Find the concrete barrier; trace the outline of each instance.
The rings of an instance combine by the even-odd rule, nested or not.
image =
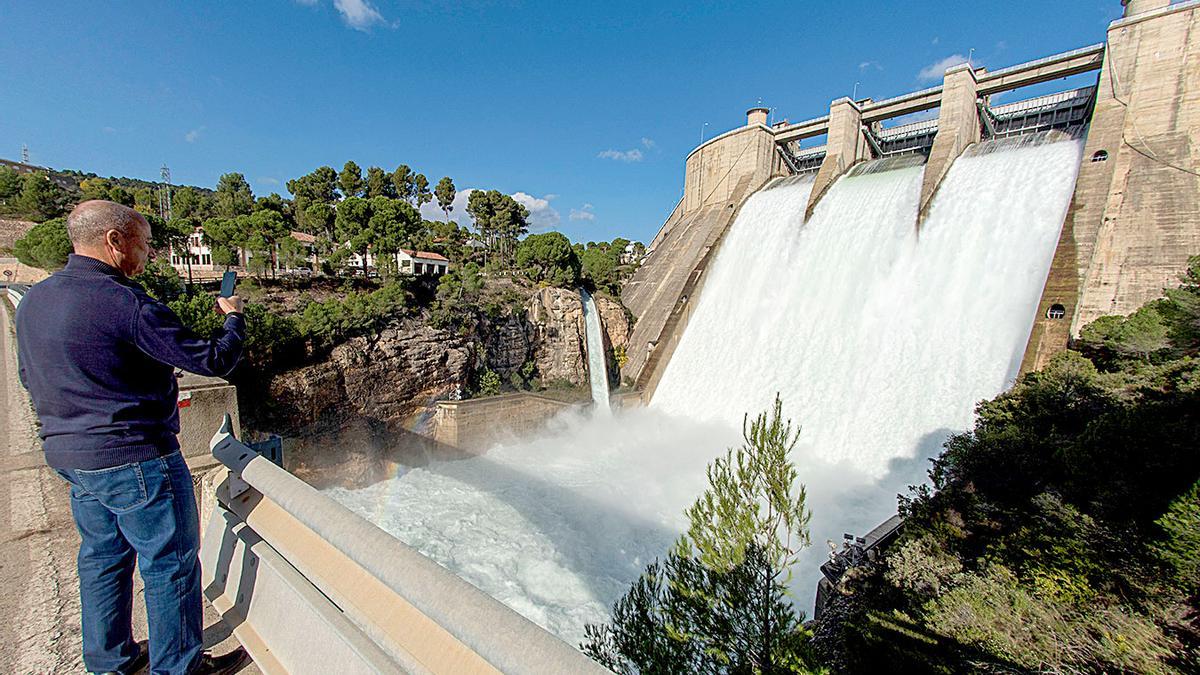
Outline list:
[[[25,293],[28,289],[28,286],[16,284],[9,284],[6,289],[7,297],[14,308],[18,307]]]
[[[234,436],[240,435],[240,419],[236,387],[223,379],[184,373],[179,380],[179,409],[180,431],[178,435],[181,451],[194,471],[215,465],[210,448],[212,430],[220,427],[226,415],[230,415]]]
[[[227,469],[216,479],[215,502],[200,550],[205,594],[265,673],[498,673],[607,673],[577,650],[252,451],[234,437],[230,419],[212,439],[212,453]]]
[[[436,442],[470,452],[483,452],[492,442],[509,437],[526,436],[542,428],[551,418],[576,404],[565,402],[535,394],[524,392],[457,401],[438,401],[429,434]]]

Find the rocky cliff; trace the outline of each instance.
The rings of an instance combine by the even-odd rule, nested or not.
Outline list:
[[[390,426],[407,426],[410,419],[422,413],[433,400],[452,396],[469,381],[476,364],[477,350],[470,338],[430,327],[416,318],[390,325],[377,335],[353,338],[335,348],[322,361],[276,375],[268,385],[269,407],[267,421],[274,431],[289,434],[310,430],[336,428],[350,419],[359,418],[386,423]]]
[[[339,345],[318,362],[275,375],[266,386],[267,406],[255,401],[253,408],[265,410],[257,426],[286,435],[300,435],[342,428],[351,420],[365,420],[394,429],[420,430],[421,422],[436,400],[466,394],[485,368],[497,372],[505,383],[529,370],[544,385],[564,383],[584,388],[588,382],[585,329],[582,302],[576,290],[545,288],[533,292],[521,309],[497,318],[481,317],[475,325],[464,329],[436,329],[417,317],[395,322],[377,335],[357,337]],[[626,346],[631,326],[624,308],[609,297],[595,297],[605,328],[610,373],[615,373],[614,348]]]

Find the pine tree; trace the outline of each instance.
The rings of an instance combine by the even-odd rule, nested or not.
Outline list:
[[[798,440],[799,431],[782,418],[782,403],[777,395],[772,410],[743,425],[744,444],[708,466],[709,489],[688,509],[689,527],[662,564],[656,560],[614,607],[612,624],[586,626],[584,652],[614,672],[763,673],[812,672],[814,659],[809,649],[809,633],[802,628],[803,617],[788,602],[786,585],[799,551],[809,544],[809,512],[805,505],[805,491],[788,456]]]

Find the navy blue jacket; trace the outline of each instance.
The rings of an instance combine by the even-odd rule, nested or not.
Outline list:
[[[241,357],[245,334],[245,320],[240,314],[226,315],[223,328],[208,340],[187,329],[168,307],[150,297],[142,287],[105,262],[72,254],[66,267],[30,289],[20,303],[16,316],[20,381],[29,391],[41,424],[40,433],[47,463],[54,468],[94,470],[146,460],[177,451],[179,424],[175,367],[206,376],[226,376]]]

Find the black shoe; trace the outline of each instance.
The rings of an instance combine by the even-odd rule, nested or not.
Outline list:
[[[215,657],[208,653],[204,653],[196,667],[191,671],[193,675],[230,675],[236,672],[249,663],[251,659],[243,647],[238,648],[220,657]]]
[[[149,661],[149,655],[147,642],[143,640],[137,643],[139,650],[138,655],[127,664],[117,671],[111,671],[104,673],[99,673],[95,675],[134,675],[145,669]]]

